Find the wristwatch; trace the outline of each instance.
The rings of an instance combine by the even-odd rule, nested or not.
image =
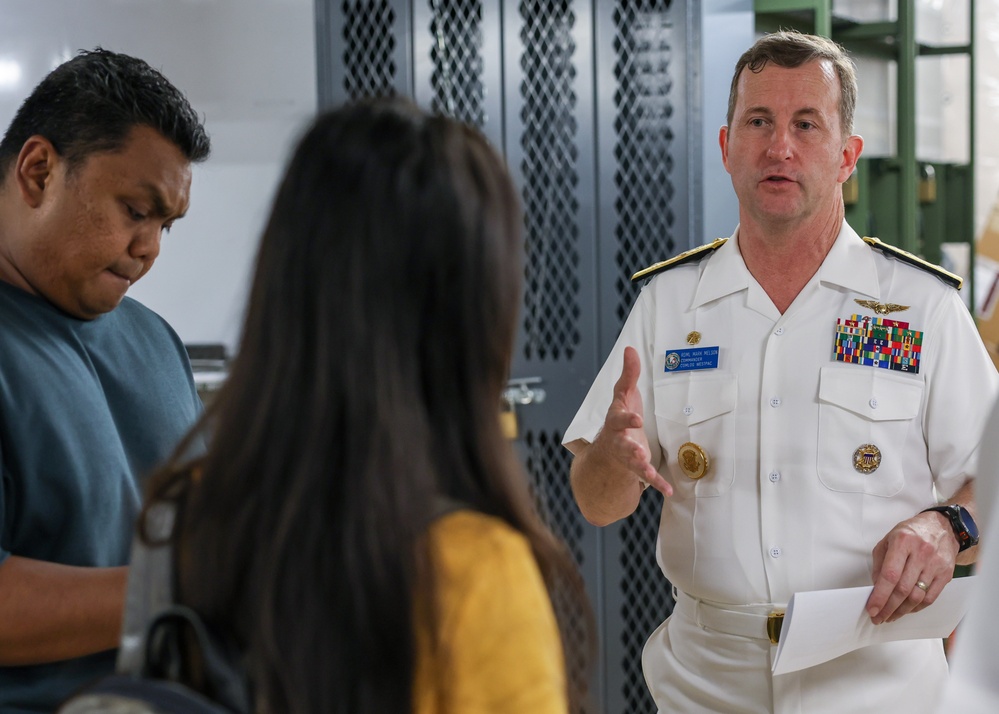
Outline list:
[[[922,512],[937,511],[948,517],[959,543],[959,553],[979,543],[979,532],[976,524],[969,511],[962,506],[953,504],[925,508]]]

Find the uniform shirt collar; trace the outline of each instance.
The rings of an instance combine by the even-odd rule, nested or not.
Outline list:
[[[856,292],[876,298],[881,298],[874,252],[844,220],[840,233],[819,269],[817,276],[820,282],[838,286],[850,292]]]
[[[878,298],[880,292],[873,252],[844,220],[839,235],[816,274],[821,282],[839,286],[847,290]],[[739,247],[738,226],[729,241],[709,257],[697,286],[691,307],[699,307],[711,301],[749,288],[755,281],[744,262]]]
[[[738,245],[738,226],[735,231],[726,243],[719,248],[708,258],[695,292],[691,307],[695,308],[722,297],[747,289],[753,280],[742,258]]]

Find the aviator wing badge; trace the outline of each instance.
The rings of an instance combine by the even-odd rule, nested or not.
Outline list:
[[[880,303],[876,301],[863,299],[855,299],[855,303],[872,310],[879,315],[888,315],[897,312],[908,310],[910,306],[893,303]]]

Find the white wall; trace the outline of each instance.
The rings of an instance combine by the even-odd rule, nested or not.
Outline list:
[[[194,169],[190,212],[165,236],[158,264],[128,293],[163,315],[186,342],[222,342],[232,350],[237,343],[248,277],[259,236],[278,179],[294,139],[316,111],[314,0],[0,0],[0,131],[5,130],[21,101],[48,71],[80,50],[100,46],[140,57],[162,71],[184,93],[204,119],[213,143],[213,157]]]

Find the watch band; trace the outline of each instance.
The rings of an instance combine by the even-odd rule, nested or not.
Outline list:
[[[968,510],[956,504],[948,504],[927,508],[920,512],[936,511],[944,514],[949,520],[959,544],[959,553],[978,544],[979,538],[977,526]]]

